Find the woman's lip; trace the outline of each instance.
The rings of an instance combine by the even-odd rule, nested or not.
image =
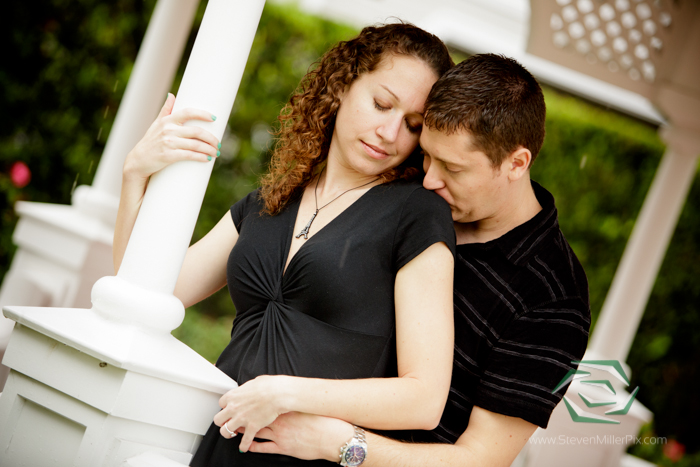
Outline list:
[[[364,147],[366,152],[372,157],[378,159],[384,159],[388,157],[389,155],[388,153],[375,146],[368,144],[363,141],[361,141]]]

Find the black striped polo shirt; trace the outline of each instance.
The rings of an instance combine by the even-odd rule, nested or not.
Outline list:
[[[565,391],[551,392],[572,367],[571,361],[581,359],[586,348],[590,324],[590,313],[587,280],[583,269],[559,228],[553,196],[538,184],[531,182],[542,209],[535,217],[499,238],[486,243],[458,245],[455,261],[454,308],[455,322],[455,347],[452,383],[446,407],[439,426],[431,432],[413,432],[411,437],[414,441],[454,443],[466,429],[473,406],[477,406],[490,411],[519,418],[545,428],[551,413]]]

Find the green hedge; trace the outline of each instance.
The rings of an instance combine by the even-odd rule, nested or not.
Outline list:
[[[20,199],[68,204],[74,184],[90,184],[155,1],[121,0],[110,2],[95,0],[40,0],[33,2],[10,2],[6,7],[14,27],[0,30],[5,48],[5,59],[0,65],[0,215],[0,280],[9,266],[14,249],[10,238],[17,219],[11,206]],[[546,142],[531,175],[555,194],[562,228],[585,268],[589,279],[593,315],[596,319],[664,148],[653,127],[550,89],[545,90],[548,112]],[[357,31],[300,13],[294,8],[267,3],[223,143],[221,158],[217,161],[194,234],[194,241],[206,233],[234,202],[252,190],[269,157],[270,132],[279,111],[309,66],[334,42],[351,37]],[[700,287],[699,217],[700,187],[696,178],[657,281],[629,358],[634,386],[640,385],[639,399],[654,412],[657,435],[679,439],[691,453],[699,448],[693,424],[700,414],[692,382],[698,381],[697,363],[700,359],[699,313]],[[173,333],[213,362],[226,344],[235,311],[225,289],[188,310],[186,321]],[[21,190],[12,185],[7,174],[12,163],[23,160],[32,172],[32,182]],[[655,463],[669,463],[658,448],[634,450]],[[171,90],[176,92],[186,59]],[[189,54],[197,28],[191,34],[185,58]],[[201,20],[205,2],[198,9],[196,24]],[[695,462],[698,456],[686,456],[682,463]]]
[[[0,190],[0,279],[6,271],[15,248],[10,240],[16,220],[12,206],[19,199],[69,204],[74,184],[87,184],[91,182],[122,95],[154,3],[137,0],[121,0],[117,2],[39,0],[34,2],[5,2],[2,7],[6,25],[0,29],[0,40],[3,45],[3,59],[0,65]],[[32,182],[21,190],[14,187],[7,175],[14,161],[22,161],[31,169]]]

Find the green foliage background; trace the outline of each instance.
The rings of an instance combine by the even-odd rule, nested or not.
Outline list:
[[[9,267],[15,249],[10,238],[17,220],[12,207],[19,199],[68,204],[74,185],[91,183],[155,1],[39,0],[4,5],[13,26],[0,29],[0,38],[6,46],[0,72],[0,280]],[[653,127],[550,89],[545,90],[548,112],[546,143],[532,170],[532,176],[551,191],[557,200],[562,228],[586,270],[589,280],[594,320],[598,314],[664,148]],[[333,43],[351,37],[356,30],[303,14],[295,9],[267,3],[222,145],[222,157],[217,161],[194,234],[194,241],[204,235],[233,203],[251,190],[269,158],[270,136],[278,112],[310,65]],[[628,359],[633,371],[632,387],[640,385],[639,399],[654,412],[656,434],[680,440],[691,452],[700,449],[697,424],[700,401],[695,395],[700,357],[700,281],[700,217],[700,184],[696,177]],[[184,324],[173,333],[213,362],[226,344],[235,312],[225,289],[188,310]],[[24,161],[32,171],[32,182],[23,189],[14,188],[6,174],[14,161]],[[206,3],[202,1],[180,70],[171,90],[176,93]],[[663,465],[671,465],[659,449],[635,449],[635,453]],[[679,465],[700,465],[700,455],[686,455]]]

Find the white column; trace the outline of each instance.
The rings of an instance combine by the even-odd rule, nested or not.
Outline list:
[[[87,307],[90,302],[90,290],[97,279],[113,272],[111,252],[113,229],[119,202],[122,168],[126,154],[141,138],[157,114],[165,99],[182,56],[199,0],[160,0],[154,9],[106,146],[98,166],[93,186],[78,186],[73,195],[73,206],[28,202],[18,202],[15,209],[20,218],[13,237],[18,250],[0,288],[0,306],[8,305],[66,307]],[[0,315],[0,360],[3,354],[15,323]],[[4,386],[7,368],[0,364],[0,392]]]
[[[102,156],[92,186],[79,186],[73,194],[73,204],[81,211],[114,225],[121,187],[121,176],[124,160],[127,154],[143,136],[165,101],[166,94],[171,85],[190,31],[199,0],[159,0],[154,9],[146,32]]]
[[[671,127],[662,132],[667,148],[626,247],[594,331],[589,348],[595,354],[622,362],[626,360],[650,294],[692,182],[696,175],[698,158],[700,151],[700,134],[690,131]]]
[[[235,386],[235,382],[169,333],[182,321],[182,303],[171,294],[189,242],[213,163],[178,162],[157,174],[151,180],[118,277],[104,277],[93,286],[93,309],[4,307],[4,315],[18,323],[6,351],[5,364],[12,369],[0,401],[0,465],[69,465],[77,467],[139,465],[187,465],[217,411],[220,395]],[[177,108],[194,107],[209,110],[219,118],[205,127],[220,138],[223,134],[264,5],[264,0],[210,0],[178,95]]]
[[[181,324],[184,312],[181,302],[172,295],[194,228],[214,162],[207,163],[184,161],[172,165],[152,176],[117,277],[104,277],[96,283],[92,292],[94,309],[105,316],[121,321],[125,320],[138,322],[149,327],[170,331]],[[221,0],[210,1],[178,93],[174,111],[191,106],[209,111],[218,118],[212,122],[193,121],[188,123],[205,128],[220,139],[223,135],[244,69],[265,0],[249,0],[242,2]]]

